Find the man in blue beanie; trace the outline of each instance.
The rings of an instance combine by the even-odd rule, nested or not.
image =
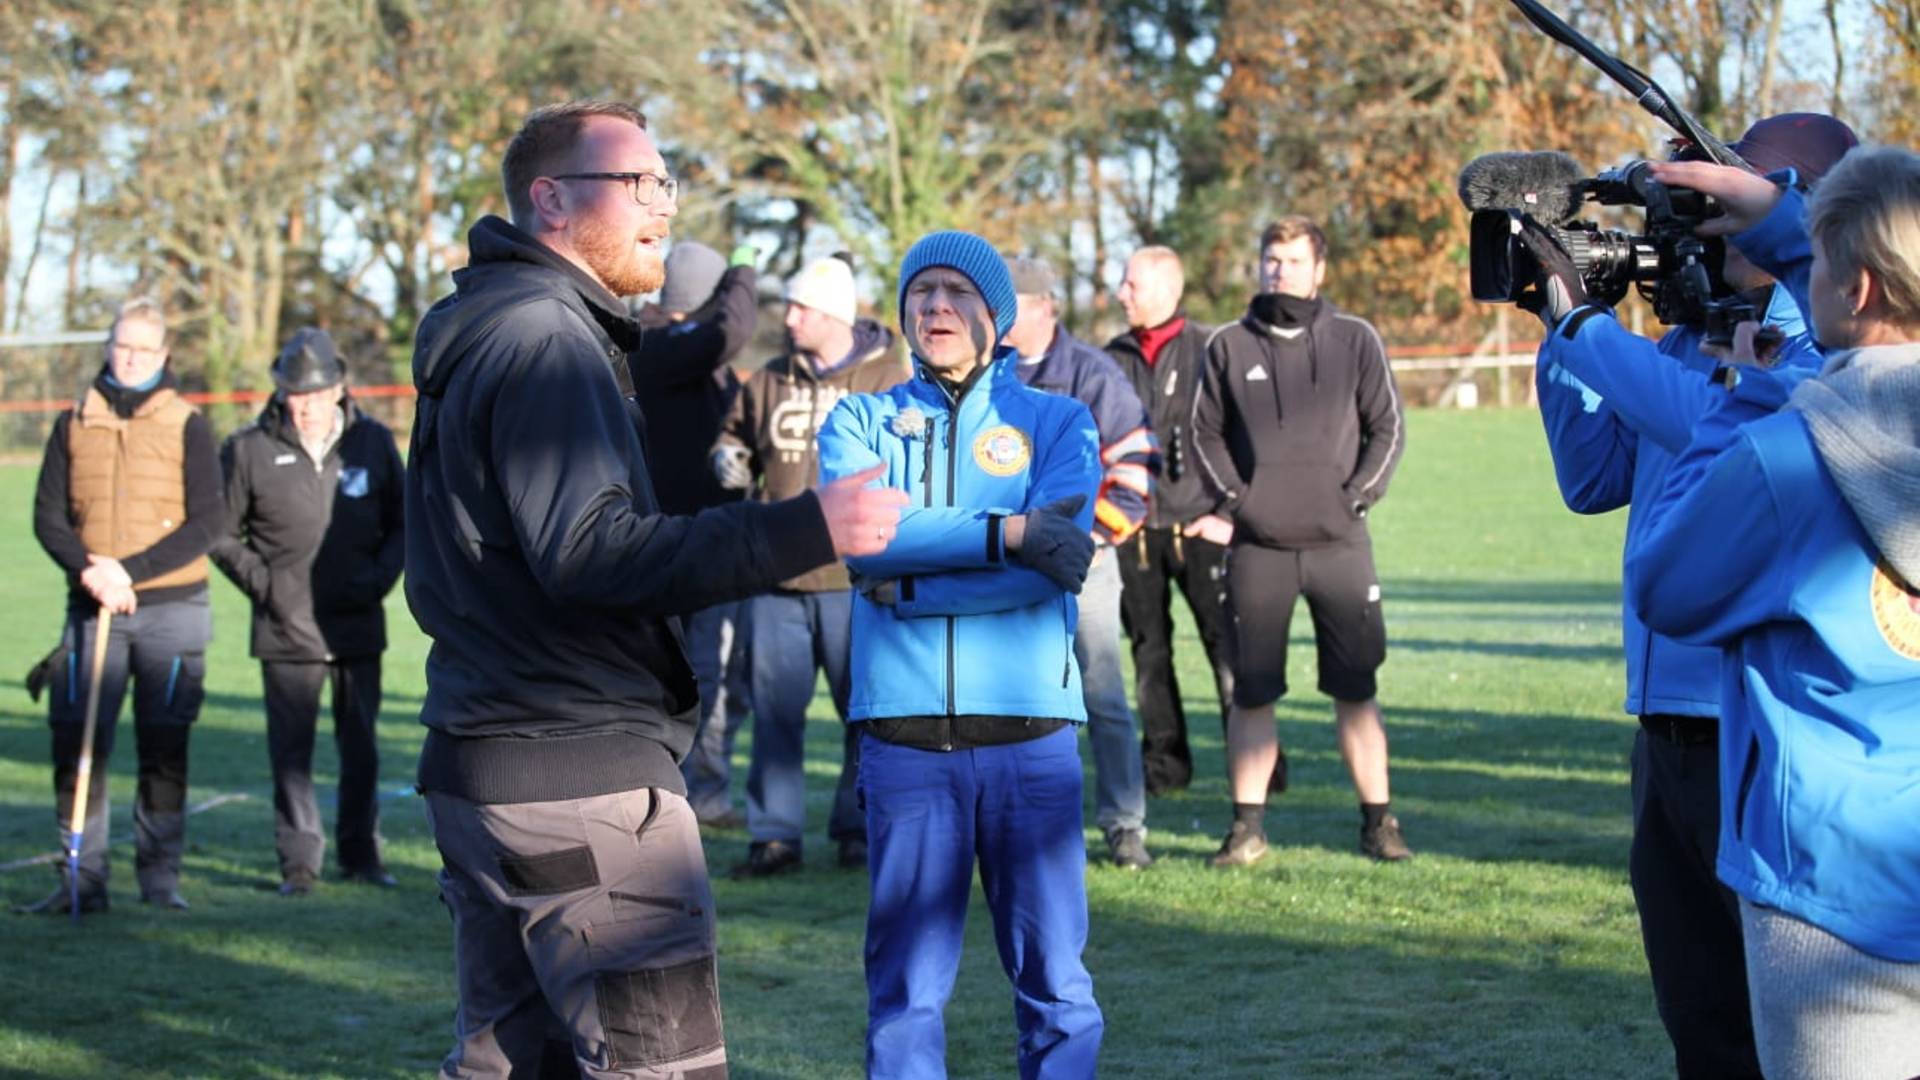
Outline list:
[[[850,396],[835,407],[819,437],[823,481],[885,466],[879,482],[910,493],[897,534],[883,556],[847,559],[855,581],[850,719],[862,732],[860,786],[867,818],[871,891],[865,954],[869,1009],[866,1062],[870,1078],[945,1077],[943,1015],[959,960],[976,860],[1004,968],[1014,985],[1020,1077],[1094,1076],[1103,1023],[1081,955],[1087,935],[1081,770],[1073,726],[1086,719],[1075,659],[1076,598],[1092,561],[1092,500],[1103,476],[1097,430],[1083,403],[1024,387],[1013,369],[1014,351],[1000,344],[1016,318],[1016,296],[1006,265],[989,243],[965,232],[926,235],[910,249],[899,271],[901,326],[915,362],[915,378],[884,393]]]

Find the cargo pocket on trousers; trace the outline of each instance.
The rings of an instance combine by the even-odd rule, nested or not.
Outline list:
[[[595,975],[597,1006],[612,1067],[632,1066],[649,1067],[703,1054],[719,1048],[723,1042],[714,955],[709,954],[673,966],[625,972],[605,972]]]

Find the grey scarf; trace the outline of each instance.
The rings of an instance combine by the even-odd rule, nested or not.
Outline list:
[[[1908,583],[1920,582],[1920,342],[1862,348],[1832,355],[1818,377],[1799,385],[1787,406],[1803,413],[1815,444],[1850,507],[1881,554]]]

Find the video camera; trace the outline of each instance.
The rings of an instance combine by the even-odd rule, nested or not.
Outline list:
[[[1701,329],[1708,344],[1730,345],[1736,324],[1758,318],[1755,308],[1724,281],[1725,241],[1696,237],[1694,228],[1720,211],[1710,198],[1690,190],[1668,187],[1653,179],[1646,161],[1635,161],[1589,178],[1574,158],[1555,152],[1500,152],[1475,158],[1460,173],[1458,192],[1472,215],[1470,231],[1471,292],[1478,302],[1513,302],[1542,282],[1540,265],[1520,238],[1524,215],[1540,223],[1570,255],[1590,298],[1614,305],[1635,285],[1662,322]],[[1548,36],[1568,46],[1634,95],[1636,102],[1674,130],[1686,157],[1745,168],[1747,163],[1679,107],[1651,78],[1602,50],[1535,0],[1510,0],[1518,10]],[[1644,233],[1636,234],[1576,219],[1587,201],[1608,206],[1641,206],[1645,211]]]
[[[1720,212],[1711,199],[1691,190],[1669,187],[1653,179],[1646,161],[1635,161],[1589,178],[1573,158],[1557,152],[1498,152],[1473,159],[1459,175],[1459,195],[1472,214],[1470,230],[1470,272],[1472,297],[1481,302],[1513,302],[1541,281],[1540,266],[1520,238],[1523,214],[1540,223],[1571,257],[1588,295],[1603,304],[1616,304],[1636,285],[1661,322],[1700,328],[1709,344],[1730,344],[1736,324],[1758,319],[1754,306],[1723,281],[1724,241],[1697,237],[1694,228]],[[1646,211],[1641,235],[1577,219],[1582,206],[1589,202],[1605,206],[1638,206]]]

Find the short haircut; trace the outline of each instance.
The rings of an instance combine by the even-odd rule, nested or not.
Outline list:
[[[1267,226],[1262,232],[1259,245],[1260,252],[1264,253],[1269,246],[1275,243],[1289,243],[1303,236],[1310,239],[1316,261],[1325,262],[1328,247],[1325,233],[1312,219],[1299,215],[1289,215],[1280,218]]]
[[[511,217],[515,224],[524,227],[531,223],[534,213],[529,189],[531,183],[561,166],[572,152],[587,121],[594,117],[610,117],[630,122],[645,131],[647,118],[634,106],[624,102],[593,100],[579,100],[537,108],[531,113],[509,143],[502,162],[502,178]]]
[[[167,339],[167,323],[164,308],[158,300],[149,296],[137,295],[124,300],[117,309],[109,334],[109,343],[113,340],[121,323],[128,321],[147,321],[159,326],[163,333],[163,344]]]
[[[1903,327],[1920,327],[1920,154],[1896,147],[1863,147],[1851,151],[1817,184],[1808,211],[1808,230],[1814,242],[1823,250],[1832,272],[1845,280],[1866,269],[1885,293],[1888,320]]]
[[[1184,292],[1185,279],[1183,262],[1177,252],[1171,248],[1163,245],[1148,245],[1133,252],[1133,258],[1144,258],[1165,271],[1171,276],[1177,292]]]

